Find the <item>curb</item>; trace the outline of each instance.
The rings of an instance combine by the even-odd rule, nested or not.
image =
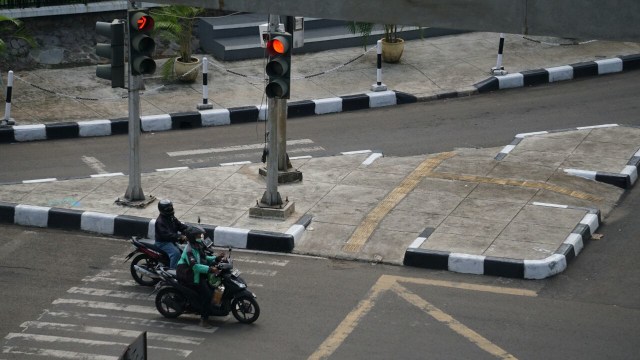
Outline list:
[[[134,236],[155,239],[155,219],[124,215],[116,215],[96,212],[0,202],[0,223],[68,230],[75,230],[127,238]],[[240,248],[242,249],[291,253],[296,241],[300,239],[304,231],[311,221],[311,216],[305,215],[285,233],[283,233],[199,224],[206,230],[207,234],[214,242],[214,246]]]
[[[267,121],[267,105],[228,108],[145,116],[141,116],[141,132],[152,132],[229,125],[261,121]],[[19,125],[0,127],[0,143],[5,143],[104,136],[128,134],[128,118],[109,120],[94,120],[75,122],[66,122],[46,124]],[[416,97],[406,93],[394,91],[383,91],[321,99],[296,101],[288,103],[288,118],[292,118],[367,109],[418,102]]]
[[[477,89],[479,93],[483,93],[498,90],[543,84],[584,77],[601,75],[631,70],[640,69],[640,54],[626,55],[613,58],[579,63],[555,67],[524,71],[500,76],[493,76],[474,85]]]
[[[625,189],[627,189],[634,185],[638,178],[638,167],[640,167],[640,150],[638,150],[631,158],[620,173],[605,172],[588,170],[574,169],[563,169],[567,174],[605,183]],[[613,124],[598,125],[555,130],[526,133],[517,134],[512,142],[501,150],[493,159],[500,161],[505,158],[525,137],[539,135],[569,131],[582,130],[612,127],[634,127],[632,126]]]
[[[581,252],[586,242],[590,239],[601,223],[600,211],[596,209],[588,209],[563,205],[539,203],[534,203],[535,205],[575,209],[584,209],[588,212],[562,243],[555,253],[542,260],[526,260],[494,257],[433,250],[425,250],[419,248],[428,238],[435,229],[429,227],[423,231],[406,250],[403,261],[403,265],[437,270],[446,270],[454,272],[482,275],[488,275],[524,279],[542,279],[550,277],[564,271],[569,263]]]

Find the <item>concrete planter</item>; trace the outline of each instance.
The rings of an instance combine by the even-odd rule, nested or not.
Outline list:
[[[184,62],[177,58],[174,64],[174,71],[176,76],[180,81],[185,82],[195,82],[198,76],[202,62],[202,60],[194,57],[191,57],[192,62]]]
[[[386,42],[385,39],[382,39],[382,60],[387,63],[395,63],[399,62],[403,52],[404,48],[404,39],[398,38],[396,43]]]

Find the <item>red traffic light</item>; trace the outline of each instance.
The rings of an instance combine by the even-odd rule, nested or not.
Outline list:
[[[286,54],[289,50],[289,46],[290,46],[289,42],[285,37],[279,36],[275,36],[274,38],[269,40],[267,44],[267,50],[270,56],[281,55]]]
[[[137,26],[138,30],[144,31],[148,31],[153,29],[154,25],[154,21],[153,18],[147,15],[144,15],[137,19]]]
[[[154,21],[153,17],[142,11],[137,11],[139,12],[130,13],[130,25],[134,30],[142,32],[150,32],[154,27]]]

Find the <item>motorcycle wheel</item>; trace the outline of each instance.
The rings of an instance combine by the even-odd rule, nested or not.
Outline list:
[[[137,271],[135,268],[136,265],[150,269],[153,269],[157,266],[158,262],[145,254],[138,254],[132,261],[130,267],[130,271],[133,278],[138,284],[145,286],[153,286],[159,282],[159,279],[154,278],[150,277],[143,273]]]
[[[260,308],[257,302],[254,297],[248,296],[240,296],[240,297],[233,299],[231,303],[231,310],[234,317],[240,322],[245,324],[249,324],[255,322],[258,318],[260,314]]]
[[[156,307],[160,314],[167,318],[176,318],[182,314],[187,304],[187,301],[184,297],[179,291],[174,288],[170,287],[165,287],[158,292],[155,299],[155,303]]]

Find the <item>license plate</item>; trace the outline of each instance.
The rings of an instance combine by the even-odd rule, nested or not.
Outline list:
[[[236,269],[233,269],[232,271],[232,275],[238,277],[240,275],[240,271]]]

